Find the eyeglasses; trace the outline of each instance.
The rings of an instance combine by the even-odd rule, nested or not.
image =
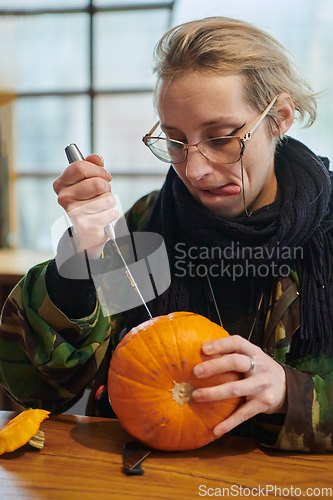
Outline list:
[[[243,156],[245,149],[245,143],[250,140],[253,134],[266,116],[279,96],[275,96],[259,117],[249,132],[242,138],[234,136],[225,136],[213,138],[190,145],[177,140],[159,136],[153,137],[152,135],[160,124],[159,120],[153,127],[142,139],[144,143],[157,158],[164,162],[175,164],[180,164],[184,162],[188,155],[188,150],[190,146],[196,147],[204,157],[213,162],[219,163],[230,164],[238,162]]]

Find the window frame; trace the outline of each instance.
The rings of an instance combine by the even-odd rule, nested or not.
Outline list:
[[[55,97],[63,97],[86,96],[89,100],[89,114],[88,119],[90,151],[94,151],[94,141],[96,125],[95,114],[95,99],[101,96],[112,96],[130,94],[152,94],[153,90],[152,86],[142,87],[133,86],[132,88],[111,88],[97,89],[94,85],[94,69],[95,65],[94,56],[94,45],[95,41],[94,30],[94,17],[96,14],[117,12],[164,10],[169,10],[169,17],[168,24],[171,25],[172,17],[172,9],[176,0],[172,0],[161,2],[157,2],[134,4],[124,2],[124,5],[112,5],[98,6],[94,5],[94,0],[89,0],[89,4],[84,7],[60,8],[50,8],[0,9],[0,16],[12,17],[21,16],[34,16],[70,14],[87,14],[89,18],[88,46],[89,84],[88,88],[84,90],[39,91],[19,92],[16,93],[16,99]],[[10,234],[16,234],[17,230],[17,226],[16,215],[12,213],[13,209],[16,205],[15,199],[16,185],[19,180],[24,178],[35,179],[54,179],[59,176],[59,172],[49,171],[45,172],[31,171],[20,172],[16,169],[14,164],[9,177],[9,183],[8,188],[10,195],[10,207],[8,215],[8,221],[10,229]],[[129,172],[123,171],[116,176],[126,178],[133,177],[133,172]],[[160,177],[162,173],[153,171],[148,174],[153,177]],[[139,172],[134,175],[137,177],[143,177],[147,176],[147,172]],[[18,245],[14,240],[7,244],[13,249]]]

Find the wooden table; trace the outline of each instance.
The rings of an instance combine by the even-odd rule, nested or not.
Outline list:
[[[166,453],[153,451],[142,464],[145,471],[143,476],[126,476],[122,471],[122,447],[130,438],[116,420],[67,415],[52,416],[40,425],[46,434],[45,447],[40,451],[27,445],[19,450],[0,456],[0,496],[2,500],[13,499],[17,500],[62,499],[78,500],[129,499],[193,499],[218,496],[231,497],[261,498],[265,496],[285,498],[308,497],[325,498],[331,495],[322,492],[322,488],[333,488],[332,474],[333,466],[333,455],[318,455],[273,451],[261,449],[252,441],[233,437],[225,437],[201,449],[188,452]],[[1,427],[15,414],[11,412],[0,412],[0,423]]]

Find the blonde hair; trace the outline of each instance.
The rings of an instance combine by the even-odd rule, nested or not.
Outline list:
[[[290,95],[301,122],[307,117],[305,126],[311,126],[316,117],[316,95],[291,60],[285,48],[269,34],[248,23],[238,20],[222,17],[212,17],[190,22],[172,28],[164,35],[156,46],[154,54],[155,58],[154,71],[158,75],[158,80],[188,70],[198,70],[226,75],[231,74],[242,74],[245,78],[246,97],[251,106],[261,112],[273,98],[284,91]],[[276,124],[277,116],[273,106],[269,114]]]

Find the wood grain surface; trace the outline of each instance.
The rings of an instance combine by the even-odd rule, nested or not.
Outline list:
[[[260,449],[254,441],[233,437],[224,437],[199,450],[172,453],[153,451],[143,463],[144,476],[126,476],[122,470],[122,450],[125,443],[131,439],[116,420],[67,415],[57,415],[43,422],[41,426],[46,435],[45,446],[41,451],[27,445],[17,451],[0,456],[0,499],[30,500],[49,499],[55,500],[66,499],[94,500],[115,499],[185,499],[226,497],[231,498],[260,498],[264,497],[287,498],[308,497],[324,498],[332,496],[333,482],[332,478],[333,456],[292,453]],[[0,412],[0,427],[16,414],[11,412]]]

